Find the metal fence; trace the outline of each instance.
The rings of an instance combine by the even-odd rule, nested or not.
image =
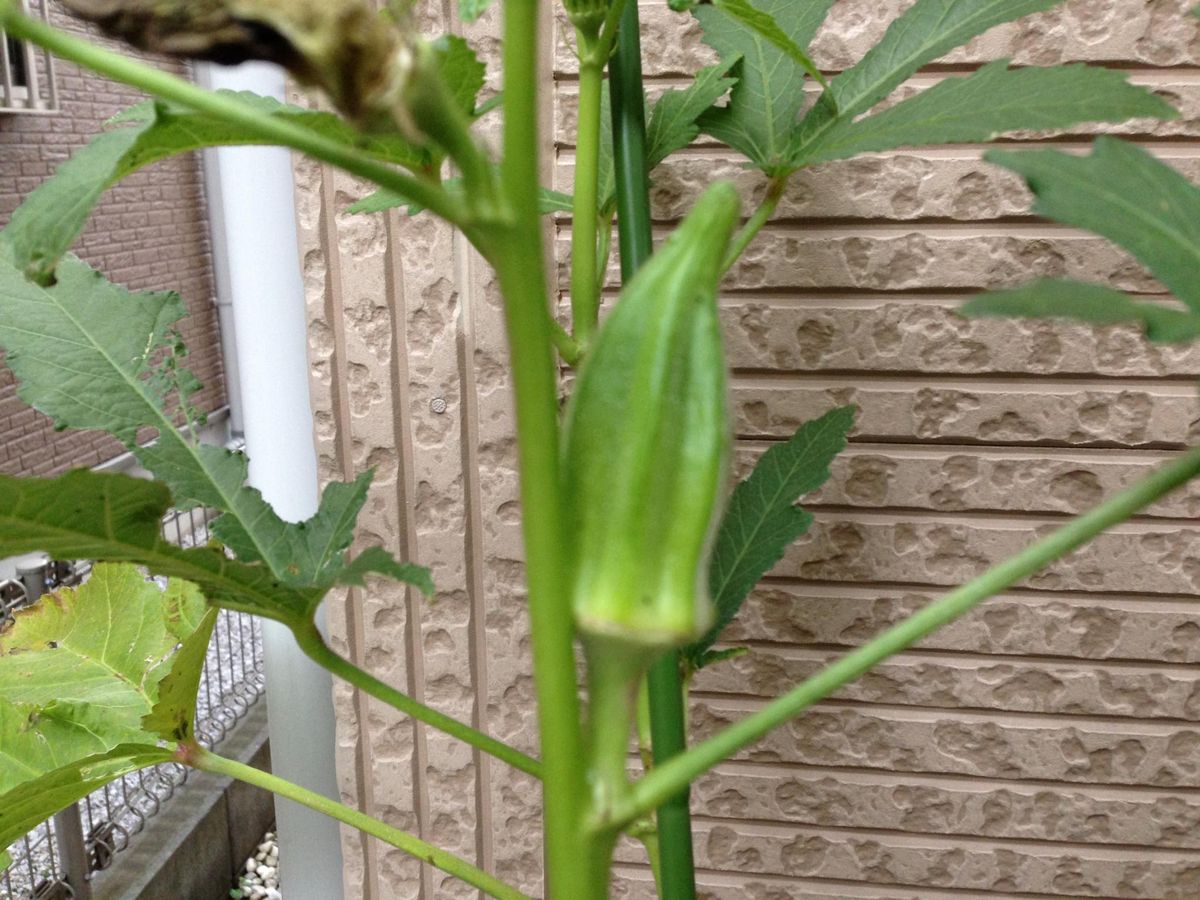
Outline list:
[[[14,863],[0,875],[0,897],[4,900],[45,900],[89,897],[86,875],[106,868],[187,780],[187,769],[177,764],[163,764],[116,780],[63,813],[46,822],[9,848]],[[198,698],[196,732],[202,745],[216,746],[261,696],[264,686],[260,623],[249,615],[222,610],[209,647]],[[165,538],[184,547],[205,543],[211,514],[201,509],[174,513],[163,520]],[[51,586],[75,584],[85,579],[91,564],[68,566],[52,563],[45,573]],[[0,590],[0,627],[16,610],[32,601],[13,585]]]

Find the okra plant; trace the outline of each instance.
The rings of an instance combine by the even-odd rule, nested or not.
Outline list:
[[[14,0],[0,0],[0,27],[78,64],[146,91],[151,98],[122,115],[26,198],[0,236],[0,340],[24,398],[63,427],[101,429],[120,437],[156,481],[81,470],[53,479],[0,477],[0,556],[32,551],[101,561],[89,582],[21,613],[0,639],[0,848],[62,806],[127,772],[168,760],[242,779],[308,805],[408,852],[497,898],[523,896],[477,866],[347,806],[219,756],[198,743],[193,728],[195,690],[216,607],[235,609],[283,622],[309,657],[370,695],[543,781],[547,894],[573,900],[606,896],[614,842],[626,831],[644,840],[664,897],[693,895],[686,794],[690,781],[877,664],[1163,495],[1200,471],[1200,453],[1189,453],[891,628],[743,720],[688,748],[682,710],[689,675],[738,651],[717,642],[751,588],[813,519],[796,500],[822,484],[853,423],[852,410],[837,408],[773,448],[727,497],[732,426],[716,302],[720,279],[771,217],[795,171],[860,153],[949,141],[985,142],[1006,131],[1177,115],[1167,103],[1116,73],[1083,65],[1013,69],[1001,60],[881,109],[880,104],[919,69],[995,25],[1053,7],[1058,0],[916,0],[857,64],[826,79],[806,50],[835,0],[720,0],[675,10],[696,18],[719,61],[647,107],[641,89],[636,7],[630,0],[564,0],[580,65],[575,187],[569,196],[538,185],[538,0],[503,0],[502,100],[480,102],[485,66],[461,37],[418,35],[409,3],[389,1],[382,12],[362,0],[67,0],[66,6],[140,48],[220,62],[270,59],[326,98],[336,112],[313,111],[246,94],[215,93],[22,16]],[[377,185],[356,207],[362,215],[402,205],[410,215],[436,215],[460,230],[498,274],[511,352],[541,758],[534,758],[416,701],[335,653],[313,625],[314,611],[333,587],[392,577],[431,593],[429,572],[378,547],[348,553],[372,474],[326,487],[318,513],[302,524],[285,523],[247,482],[244,456],[195,442],[194,380],[175,327],[185,310],[174,293],[130,293],[68,252],[102,192],[133,171],[176,153],[235,143],[285,145]],[[1200,314],[1191,267],[1200,248],[1198,195],[1122,144],[1102,143],[1089,161],[1048,153],[996,158],[1030,178],[1045,213],[1122,240],[1190,307],[1188,312],[1138,305],[1103,288],[1055,283],[979,301],[975,311],[1082,314],[1094,319],[1139,318],[1155,340],[1193,338]],[[651,255],[646,195],[649,172],[702,134],[740,153],[767,182],[762,201],[742,221],[744,199],[728,184],[712,185],[661,248]],[[559,324],[543,267],[543,213],[571,212],[570,328]],[[169,506],[217,509],[211,545],[185,550],[162,541],[158,523]],[[610,315],[599,315],[616,216],[624,286]],[[475,121],[498,105],[504,122],[498,155],[481,142]],[[646,765],[636,779],[627,764],[634,731]],[[558,407],[563,369],[575,368],[570,399]],[[586,658],[586,703],[576,679],[576,647]],[[478,16],[486,2],[463,0],[462,17]],[[144,579],[143,571],[169,579],[164,590]]]

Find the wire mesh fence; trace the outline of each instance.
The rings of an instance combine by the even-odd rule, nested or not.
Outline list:
[[[86,860],[81,861],[90,873],[107,868],[187,781],[187,770],[178,764],[164,764],[119,778],[79,802],[77,818],[55,816],[8,848],[13,863],[0,874],[0,900],[47,900],[87,896],[86,886],[70,884],[68,860],[63,857],[72,836],[65,829],[80,828]],[[200,742],[209,748],[219,743],[259,698],[264,690],[261,626],[252,616],[222,609],[209,647],[197,701],[196,733]],[[175,512],[164,519],[162,532],[169,541],[188,548],[208,540],[208,524],[214,514],[197,509]],[[34,597],[12,585],[0,588],[0,626],[22,607],[37,601]],[[85,580],[91,564],[66,565],[54,563],[46,570],[50,586],[65,586]]]

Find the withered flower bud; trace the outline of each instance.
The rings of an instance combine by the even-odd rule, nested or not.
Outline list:
[[[362,0],[63,0],[76,15],[97,23],[104,31],[147,51],[226,64],[255,60],[274,62],[287,69],[300,83],[324,90],[342,113],[361,123],[395,111],[393,107],[410,75],[412,54],[405,31],[388,21]]]

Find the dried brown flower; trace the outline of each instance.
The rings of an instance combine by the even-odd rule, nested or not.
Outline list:
[[[360,122],[391,112],[409,74],[412,55],[404,32],[362,0],[64,0],[65,5],[79,16],[98,24],[104,31],[144,50],[228,64],[261,59],[283,65],[300,83],[324,90],[343,113]]]

